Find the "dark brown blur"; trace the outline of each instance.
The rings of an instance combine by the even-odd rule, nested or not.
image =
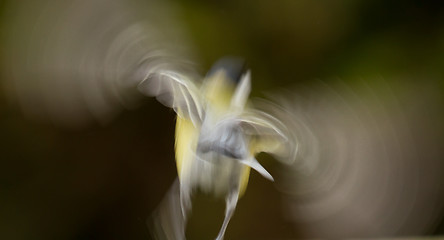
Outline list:
[[[0,138],[0,239],[151,239],[146,220],[162,199],[177,175],[174,157],[174,135],[175,113],[152,98],[143,99],[137,94],[137,104],[119,104],[103,115],[98,107],[81,109],[81,114],[70,116],[74,111],[63,108],[76,105],[51,104],[69,115],[53,118],[53,109],[30,97],[24,105],[13,88],[15,78],[32,79],[30,72],[20,72],[21,66],[14,63],[38,62],[45,49],[25,49],[33,45],[26,41],[31,30],[39,28],[31,23],[23,23],[16,19],[19,4],[12,0],[5,0],[0,5],[1,46]],[[420,123],[411,133],[425,139],[415,151],[416,156],[429,156],[432,160],[427,167],[408,169],[408,174],[424,176],[433,196],[413,196],[441,200],[444,195],[442,184],[444,153],[444,36],[444,3],[437,1],[366,1],[362,0],[322,1],[269,1],[265,0],[227,1],[180,0],[172,1],[175,19],[186,37],[180,38],[190,46],[192,54],[179,54],[199,63],[197,70],[202,76],[218,58],[228,55],[245,57],[252,72],[252,97],[259,97],[281,90],[291,91],[320,80],[327,85],[339,81],[351,86],[366,84],[377,100],[391,99],[396,93],[377,92],[393,88],[402,91],[401,105],[404,109],[420,109],[424,115],[416,115],[407,122]],[[274,185],[252,170],[248,187],[238,206],[227,230],[226,239],[290,239],[316,236],[316,225],[307,226],[297,221],[293,222],[286,198]],[[215,237],[223,219],[224,202],[201,195],[193,204],[193,213],[187,229],[187,239],[211,239]],[[434,222],[402,233],[400,237],[444,235],[444,205],[438,202],[424,212],[433,215]],[[366,235],[366,230],[347,235],[350,231],[344,225],[344,229],[322,229],[321,237],[385,237],[374,233]],[[281,166],[263,153],[257,157],[271,174],[278,173]],[[430,96],[423,102],[414,102],[409,96]],[[63,63],[77,62],[83,55],[74,55]],[[104,93],[106,99],[114,103],[118,97]],[[394,230],[387,237],[397,236],[397,226],[386,225]],[[73,126],[69,120],[82,119],[82,124]],[[24,7],[32,13],[32,8],[40,9],[37,5]],[[138,10],[143,17],[144,8],[131,5]],[[23,69],[39,69],[39,65],[32,65]],[[73,53],[91,50],[71,49]],[[25,29],[12,28],[16,26],[29,26]],[[403,104],[418,103],[411,108]],[[43,42],[47,35],[38,35]],[[402,172],[403,167],[390,170]],[[25,88],[33,93],[33,86]],[[436,169],[433,174],[425,170]],[[96,76],[95,72],[84,79]],[[58,35],[49,31],[48,36]],[[103,68],[103,61],[97,67]],[[47,61],[55,61],[48,56]],[[56,77],[64,75],[58,72]]]

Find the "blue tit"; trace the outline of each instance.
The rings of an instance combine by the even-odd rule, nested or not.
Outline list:
[[[219,197],[225,197],[226,203],[225,219],[216,239],[223,239],[228,224],[235,210],[239,196],[243,195],[247,186],[251,167],[269,180],[273,180],[272,176],[267,172],[255,158],[256,153],[265,152],[273,153],[278,155],[284,151],[288,151],[288,139],[282,130],[283,125],[276,119],[253,109],[248,100],[251,88],[250,71],[243,71],[242,61],[235,59],[223,59],[216,63],[199,87],[194,82],[174,72],[167,71],[149,75],[139,86],[140,91],[155,97],[162,103],[174,109],[177,114],[175,141],[175,152],[179,183],[179,193],[180,211],[183,218],[181,234],[173,238],[184,238],[184,231],[187,215],[191,208],[191,193],[197,188]]]

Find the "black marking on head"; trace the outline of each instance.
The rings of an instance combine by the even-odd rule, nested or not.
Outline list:
[[[212,67],[206,76],[210,76],[217,72],[217,71],[224,70],[227,75],[232,82],[236,85],[238,84],[242,75],[247,71],[247,67],[246,62],[244,59],[237,57],[226,57],[219,59]]]

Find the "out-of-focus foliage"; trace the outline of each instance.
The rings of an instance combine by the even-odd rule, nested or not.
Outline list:
[[[14,102],[6,96],[11,93],[1,90],[0,99],[0,239],[150,239],[146,229],[145,220],[160,201],[176,175],[174,159],[174,114],[150,98],[136,110],[126,111],[104,126],[97,124],[75,130],[70,130],[48,122],[26,118]],[[236,55],[246,58],[252,70],[252,95],[261,96],[266,90],[300,86],[318,78],[327,83],[332,79],[352,84],[361,80],[382,79],[384,83],[406,89],[412,93],[418,88],[427,96],[427,88],[413,87],[426,85],[438,93],[435,103],[439,106],[444,103],[444,4],[439,1],[408,0],[404,1],[350,1],[312,1],[308,0],[288,1],[224,1],[182,0],[173,2],[201,62],[200,74],[204,74],[214,61],[225,55]],[[250,186],[242,200],[227,232],[227,239],[271,239],[301,236],[302,229],[298,229],[283,216],[281,196],[274,186],[256,173],[252,173]],[[206,239],[214,237],[223,219],[223,201],[217,202],[203,196],[197,199],[187,234],[190,239]],[[0,5],[1,29],[9,28],[8,16],[14,16],[14,0],[5,0]],[[429,114],[435,121],[428,122],[427,129],[443,132],[442,113],[431,107]],[[8,65],[3,42],[10,37],[2,31],[0,46],[2,66]],[[444,224],[437,222],[423,234],[444,234]],[[263,156],[264,165],[272,173],[278,166],[266,156]],[[1,83],[8,82],[11,77],[6,68],[0,71]],[[28,34],[20,29],[14,29],[24,37]],[[444,217],[442,209],[435,209],[436,213]],[[418,105],[426,111],[428,106]],[[216,217],[220,221],[208,221]],[[433,144],[443,145],[442,141]]]

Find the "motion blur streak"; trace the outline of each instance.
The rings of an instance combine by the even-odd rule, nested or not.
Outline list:
[[[83,0],[77,1],[65,0],[59,1],[47,0],[45,1],[27,1],[13,2],[6,6],[5,27],[3,33],[6,39],[6,51],[3,59],[4,78],[9,80],[5,85],[10,99],[20,105],[26,114],[32,117],[51,121],[57,124],[75,127],[85,125],[93,119],[106,124],[122,107],[131,108],[137,105],[138,100],[141,96],[137,91],[136,87],[148,73],[159,69],[172,68],[176,71],[186,71],[192,58],[182,46],[187,46],[185,37],[181,32],[180,24],[174,20],[171,13],[174,9],[159,1],[141,1],[135,0],[125,1]],[[186,55],[186,60],[180,57]]]
[[[410,82],[406,79],[395,81],[390,85],[382,79],[374,79],[348,85],[341,81],[335,81],[327,85],[321,82],[289,92],[279,92],[271,96],[279,104],[262,101],[260,105],[282,119],[299,139],[299,151],[295,164],[290,168],[284,166],[276,177],[277,188],[284,193],[284,213],[306,237],[326,237],[330,238],[367,237],[413,236],[426,233],[434,228],[440,219],[444,201],[442,181],[444,174],[442,157],[443,127],[443,114],[440,91],[430,85],[428,81]]]
[[[277,168],[268,168],[263,154],[258,156],[259,163],[239,158],[237,165],[247,169],[251,167],[264,176],[272,176],[282,198],[282,213],[293,229],[285,229],[292,237],[331,238],[414,236],[433,233],[439,223],[443,229],[444,181],[444,119],[442,78],[402,76],[406,71],[401,71],[399,79],[376,78],[349,82],[343,80],[323,82],[308,82],[281,90],[270,91],[265,99],[249,100],[250,86],[242,88],[245,93],[233,98],[233,108],[222,109],[223,114],[246,104],[245,111],[218,125],[223,116],[219,116],[195,136],[202,137],[200,156],[187,155],[192,161],[198,160],[202,163],[189,172],[187,177],[202,187],[220,184],[229,190],[230,184],[217,180],[214,173],[221,169],[227,178],[232,176],[235,168],[219,168],[211,162],[216,152],[236,157],[236,151],[226,151],[227,142],[238,147],[238,139],[249,143],[257,139],[257,135],[270,136],[265,127],[285,136],[273,145],[268,141],[259,142],[260,151],[244,154],[249,156],[270,148],[279,157],[281,142],[293,144],[289,147],[297,157],[276,163]],[[31,118],[73,128],[83,127],[92,122],[108,123],[123,109],[136,107],[144,94],[157,97],[162,103],[177,110],[186,107],[188,112],[178,111],[179,117],[188,118],[186,124],[191,127],[202,127],[208,112],[209,99],[222,92],[220,85],[201,99],[203,94],[193,49],[173,5],[161,0],[12,0],[2,5],[1,50],[0,70],[5,98]],[[34,196],[72,190],[66,182],[84,183],[96,178],[86,178],[80,170],[64,182],[60,180],[73,163],[80,169],[91,169],[90,176],[108,165],[109,155],[116,153],[113,171],[105,172],[112,176],[125,173],[120,164],[128,159],[139,159],[142,163],[138,174],[145,174],[146,166],[153,167],[151,182],[167,180],[165,171],[157,171],[169,155],[157,155],[145,150],[162,147],[166,125],[159,127],[160,121],[146,122],[142,122],[150,131],[135,130],[133,141],[103,141],[110,136],[121,138],[119,134],[103,135],[85,143],[75,140],[91,138],[88,134],[80,138],[56,131],[47,140],[43,134],[44,147],[35,146],[33,136],[41,136],[20,125],[7,136],[20,136],[12,140],[6,137],[5,146],[12,146],[5,158],[17,168],[9,173],[13,182],[29,181],[29,193],[11,198],[25,202],[14,209],[13,234],[20,231],[24,216],[34,216],[26,223],[33,229],[69,228],[69,221],[53,226],[61,216],[80,210],[76,198],[68,194],[63,204],[53,209],[52,203],[64,198],[40,199],[32,214],[25,214],[34,203]],[[380,40],[390,42],[386,45],[355,39],[379,36],[372,30],[366,35],[355,29],[349,40],[335,44],[347,21],[353,22],[355,14],[345,14],[317,1],[297,1],[297,7],[288,8],[287,15],[275,8],[269,8],[271,1],[262,1],[262,5],[245,3],[237,19],[251,18],[225,38],[226,29],[212,28],[221,25],[208,24],[206,30],[220,31],[222,37],[210,36],[224,44],[246,28],[243,46],[249,46],[250,59],[262,57],[262,63],[251,68],[252,84],[275,75],[270,71],[268,75],[256,74],[260,68],[276,68],[289,76],[286,82],[303,81],[292,76],[313,76],[310,71],[302,75],[295,74],[291,65],[311,66],[322,65],[324,53],[333,46],[347,45],[355,41],[362,41],[351,48],[339,48],[339,51],[359,52],[341,61],[348,71],[361,73],[359,67],[353,66],[355,59],[369,59],[361,65],[378,69],[386,63],[371,65],[392,54],[398,56],[388,61],[387,68],[395,66],[388,64],[412,53],[401,53],[411,45],[407,42],[394,52],[387,51],[405,36],[422,35],[407,28],[398,34],[390,28],[382,28],[398,37]],[[280,239],[282,223],[267,215],[273,210],[273,194],[264,195],[257,186],[255,196],[247,191],[244,199],[250,210],[241,223],[234,216],[231,225],[238,227],[227,230],[227,238],[252,239],[236,234],[245,229],[258,236],[267,231]],[[176,182],[155,212],[152,226],[160,238],[185,237],[185,220],[178,192],[185,184]],[[437,49],[427,47],[429,35],[424,35],[427,41],[415,37],[411,40],[428,61],[417,65],[423,66],[443,58],[439,55],[427,57]],[[295,23],[293,10],[308,5],[316,10],[297,15],[302,21]],[[361,45],[369,52],[380,51],[384,53],[358,58]],[[37,178],[20,177],[25,165]],[[212,13],[205,12],[195,22],[212,20]],[[46,223],[39,214],[44,212],[57,219]],[[48,179],[35,186],[36,179],[54,171]],[[150,195],[152,211],[160,198]],[[61,186],[44,191],[44,186],[61,182]],[[131,145],[141,139],[152,139],[145,145]],[[91,208],[101,208],[102,198],[97,198]],[[104,184],[111,189],[122,177]],[[250,175],[247,171],[240,185],[245,186]],[[421,29],[424,22],[408,17]],[[229,49],[210,42],[211,49]],[[204,12],[208,8],[192,9],[191,13]],[[16,161],[23,150],[26,161]],[[79,197],[89,188],[77,188]],[[83,203],[92,203],[86,191]],[[196,232],[208,232],[199,223]],[[33,164],[43,159],[51,159],[42,165]],[[242,11],[256,9],[257,16]],[[157,182],[147,192],[154,195]],[[245,187],[236,186],[236,197]],[[61,157],[73,161],[61,164]],[[185,133],[183,143],[191,143]],[[235,132],[229,141],[227,131]],[[359,26],[366,26],[365,15]],[[14,125],[5,121],[4,129]],[[184,89],[193,89],[192,94],[186,94]],[[73,211],[65,211],[70,206],[77,206]],[[26,236],[37,235],[30,229]],[[197,96],[199,106],[191,102]],[[118,195],[127,195],[120,187]],[[158,113],[149,109],[150,117]],[[292,54],[299,54],[294,62]],[[422,12],[413,7],[411,12]],[[237,129],[239,121],[244,128]],[[231,163],[224,158],[222,164]],[[392,4],[397,11],[398,3]],[[194,8],[197,2],[188,6]],[[434,40],[440,43],[442,37]]]

